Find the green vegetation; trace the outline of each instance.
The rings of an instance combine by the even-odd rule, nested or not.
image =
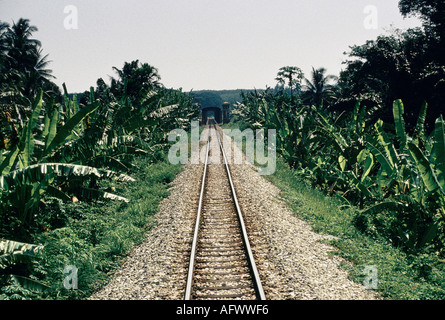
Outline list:
[[[396,247],[381,237],[373,237],[359,231],[356,227],[354,221],[360,210],[355,207],[344,208],[342,201],[327,195],[323,192],[315,189],[305,181],[279,157],[275,174],[270,176],[264,176],[282,190],[282,195],[296,215],[309,222],[316,232],[336,236],[334,240],[329,242],[339,249],[332,253],[343,257],[354,264],[344,264],[343,267],[350,272],[351,278],[362,284],[365,278],[364,270],[365,266],[374,266],[378,272],[378,291],[382,297],[388,299],[433,299],[442,300],[445,295],[444,287],[445,281],[445,271],[443,265],[437,257],[425,254],[415,255],[410,255]]]
[[[367,274],[364,271],[367,266],[373,266],[377,269],[378,285],[377,291],[384,299],[407,300],[418,300],[422,299],[441,300],[445,297],[444,285],[445,281],[445,270],[442,258],[435,253],[422,252],[415,254],[406,252],[403,247],[396,246],[384,236],[366,233],[357,227],[357,217],[363,213],[359,206],[346,205],[342,198],[327,194],[327,192],[316,187],[297,170],[290,167],[283,156],[278,156],[275,174],[264,176],[281,190],[281,195],[286,201],[288,205],[297,216],[310,223],[315,232],[335,236],[332,240],[326,241],[338,249],[330,253],[334,255],[340,255],[353,264],[346,263],[341,266],[348,271],[352,280],[362,284]],[[235,120],[223,126],[230,129],[238,128],[242,130],[249,128],[250,124],[241,119]]]
[[[419,14],[425,22],[424,27],[380,37],[361,46],[352,46],[346,68],[338,78],[326,74],[325,68],[313,69],[310,79],[305,78],[298,67],[284,67],[279,70],[276,80],[281,87],[242,94],[242,102],[235,107],[235,124],[242,128],[277,129],[277,151],[280,155],[276,173],[269,178],[282,189],[290,205],[298,215],[311,222],[315,229],[339,237],[334,243],[339,249],[339,253],[355,263],[353,267],[346,266],[357,280],[363,277],[363,265],[374,265],[378,268],[380,284],[377,290],[385,297],[395,299],[443,299],[445,295],[443,289],[445,278],[445,183],[444,176],[445,124],[443,118],[444,89],[443,84],[445,63],[439,49],[444,38],[443,17],[444,7],[442,2],[400,1],[401,14]]]
[[[0,299],[73,299],[84,298],[106,280],[106,274],[118,267],[122,258],[135,244],[140,243],[152,224],[151,216],[156,212],[159,201],[168,194],[168,185],[180,168],[169,164],[166,158],[168,149],[167,132],[177,128],[188,129],[191,120],[198,119],[199,108],[189,95],[163,87],[157,69],[139,61],[126,62],[121,70],[113,66],[118,76],[108,87],[101,78],[95,87],[80,96],[69,94],[65,86],[63,95],[54,90],[41,53],[40,42],[30,38],[37,28],[29,25],[28,20],[22,19],[11,27],[3,22],[0,34],[2,73],[0,128]],[[79,290],[68,290],[64,284],[64,268],[74,265],[78,270]]]
[[[70,94],[64,84],[61,91],[53,82],[48,57],[43,54],[41,42],[31,36],[38,29],[23,18],[12,25],[0,21],[0,299],[83,299],[107,281],[107,274],[116,269],[133,246],[141,242],[153,224],[152,218],[161,199],[168,195],[168,184],[182,168],[167,163],[166,152],[169,146],[166,135],[172,129],[189,128],[191,121],[199,118],[199,106],[220,106],[224,100],[236,105],[233,111],[234,123],[242,128],[277,129],[278,170],[268,178],[280,187],[291,208],[301,217],[311,222],[315,230],[339,237],[332,241],[340,254],[355,264],[344,266],[358,282],[363,280],[363,265],[377,266],[379,281],[378,291],[385,297],[393,299],[443,299],[445,248],[445,126],[442,109],[445,104],[445,6],[442,0],[399,0],[401,15],[419,15],[424,27],[394,32],[351,48],[345,68],[338,78],[328,74],[324,68],[314,68],[308,79],[297,66],[286,66],[277,71],[277,87],[263,90],[247,90],[201,91],[188,94],[163,87],[157,68],[137,60],[125,62],[122,68],[111,67],[116,74],[109,85],[100,77],[95,86],[80,94]],[[64,284],[66,266],[77,266],[79,290],[68,290]]]
[[[142,157],[133,162],[139,169],[131,173],[137,181],[126,186],[107,183],[108,188],[117,188],[122,195],[129,199],[129,203],[116,201],[98,200],[91,202],[64,202],[57,198],[45,197],[45,211],[38,216],[40,223],[45,225],[46,231],[34,233],[30,240],[35,243],[41,243],[38,252],[26,255],[27,260],[20,258],[25,255],[19,246],[2,251],[0,241],[0,256],[4,277],[0,295],[1,299],[82,299],[88,296],[108,281],[108,274],[118,269],[125,256],[136,245],[142,242],[145,234],[153,225],[152,215],[157,212],[160,200],[168,195],[168,185],[179,171],[181,166],[172,166],[166,159],[153,163]],[[63,272],[65,267],[72,265],[78,267],[78,290],[69,290],[64,287],[64,278],[68,275]],[[32,282],[24,283],[17,282],[17,278],[22,279],[32,279]],[[28,246],[27,250],[34,250],[35,246]]]

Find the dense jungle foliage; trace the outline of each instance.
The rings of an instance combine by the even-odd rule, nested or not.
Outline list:
[[[178,168],[166,166],[167,133],[174,128],[188,128],[191,120],[198,118],[200,110],[189,95],[177,90],[168,89],[163,86],[157,69],[138,60],[125,63],[122,69],[112,67],[117,75],[108,86],[103,79],[98,79],[97,86],[78,96],[69,94],[64,84],[62,93],[54,83],[48,64],[47,55],[42,56],[41,42],[32,38],[32,33],[37,29],[24,18],[11,25],[1,22],[0,37],[0,129],[0,297],[7,299],[45,297],[49,298],[83,296],[99,283],[103,273],[115,264],[118,257],[128,251],[132,242],[136,243],[149,226],[149,215],[155,212],[160,195],[165,194],[165,184],[171,181]],[[74,265],[83,272],[83,288],[75,293],[63,287],[64,267]],[[148,192],[142,201],[139,192]]]
[[[24,18],[11,25],[0,21],[0,299],[83,299],[106,282],[107,274],[118,268],[121,260],[150,228],[160,199],[168,194],[167,185],[181,168],[166,161],[167,133],[176,128],[189,129],[190,120],[199,119],[199,103],[221,103],[223,98],[212,93],[193,94],[165,88],[155,67],[137,60],[125,62],[122,68],[112,67],[115,75],[109,84],[99,78],[95,87],[78,94],[69,93],[65,85],[60,89],[56,84],[40,42],[31,36],[38,29]],[[445,4],[442,0],[399,0],[399,6],[402,16],[416,15],[424,22],[421,28],[396,31],[351,47],[339,78],[328,74],[325,68],[314,68],[309,78],[296,66],[284,66],[277,72],[277,87],[244,92],[232,111],[237,121],[245,127],[277,130],[277,149],[281,157],[297,176],[340,202],[340,209],[355,208],[354,225],[363,234],[386,242],[416,259],[417,275],[425,281],[434,281],[437,288],[442,288],[445,283],[443,263],[445,256],[445,125],[443,117],[445,100]],[[72,290],[64,280],[69,274],[71,265],[79,270],[79,290]],[[443,298],[443,292],[439,290],[433,296]]]
[[[310,77],[306,78],[300,68],[292,65],[279,69],[276,80],[284,88],[280,90],[270,88],[262,92],[251,92],[244,94],[234,113],[251,128],[277,130],[277,149],[286,162],[300,175],[314,186],[342,200],[344,207],[356,206],[361,209],[355,218],[356,227],[364,233],[384,239],[412,254],[429,253],[442,260],[445,256],[445,125],[443,117],[445,101],[445,64],[443,50],[445,46],[445,4],[441,1],[400,1],[399,7],[403,15],[418,15],[424,23],[422,28],[395,31],[391,34],[352,47],[345,62],[346,67],[339,77],[327,75],[325,68],[313,69]]]

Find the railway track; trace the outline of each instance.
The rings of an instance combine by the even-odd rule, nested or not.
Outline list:
[[[239,205],[225,154],[219,134],[214,123],[208,123],[208,136],[206,148],[206,155],[197,214],[192,244],[185,296],[186,300],[216,299],[266,300],[250,246],[241,210]],[[215,164],[210,161],[211,153],[220,153],[220,161]]]

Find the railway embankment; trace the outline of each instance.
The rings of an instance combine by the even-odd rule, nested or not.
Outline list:
[[[231,164],[230,168],[248,231],[252,249],[267,299],[275,300],[296,299],[348,300],[371,299],[379,299],[378,295],[372,290],[366,289],[364,285],[351,280],[348,272],[340,266],[350,263],[335,253],[336,248],[327,243],[332,237],[314,232],[310,224],[297,217],[289,207],[287,201],[280,196],[280,189],[259,174],[252,164]],[[169,196],[162,201],[159,212],[155,215],[156,224],[147,235],[146,241],[134,249],[128,257],[120,270],[115,273],[109,283],[91,297],[91,299],[127,299],[174,300],[183,299],[188,269],[188,265],[202,174],[203,164],[188,164],[172,183]]]

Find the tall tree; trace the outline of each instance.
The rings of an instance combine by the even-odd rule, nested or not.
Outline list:
[[[326,75],[326,69],[322,67],[317,69],[312,68],[311,76],[311,80],[304,78],[306,85],[304,86],[303,99],[304,102],[318,106],[324,101],[328,100],[332,97],[333,93],[333,84],[329,82],[337,80],[337,77],[333,75]]]
[[[121,98],[124,94],[134,102],[138,101],[146,95],[150,91],[154,89],[159,88],[162,86],[160,82],[161,78],[158,72],[158,69],[146,63],[140,63],[138,59],[130,62],[125,62],[122,69],[118,69],[117,67],[113,67],[113,70],[117,73],[118,77],[117,79],[113,78],[111,80],[111,91],[116,97]]]
[[[0,91],[4,91],[3,90],[6,85],[7,81],[7,74],[10,69],[8,66],[8,52],[7,47],[6,36],[9,26],[9,24],[0,21]]]
[[[54,77],[51,70],[47,68],[49,63],[48,59],[48,55],[43,56],[40,41],[32,38],[32,34],[38,30],[37,27],[30,25],[29,20],[21,18],[15,23],[11,27],[7,26],[5,31],[5,25],[3,22],[2,42],[3,48],[6,52],[6,58],[4,62],[10,71],[8,78],[8,83],[13,89],[18,91],[27,98],[32,99],[39,87],[47,86]]]
[[[301,82],[304,77],[304,75],[301,69],[295,66],[285,66],[280,68],[276,78],[275,79],[280,85],[284,85],[287,84],[287,85],[290,90],[291,99],[293,100],[293,94],[294,90],[299,91],[301,88]]]
[[[443,35],[443,30],[445,27],[445,5],[444,1],[440,0],[399,0],[399,7],[400,11],[403,16],[416,16],[420,18],[423,22],[425,27],[430,27],[434,30],[439,31],[439,34]]]
[[[33,33],[37,31],[37,27],[30,25],[29,20],[21,18],[11,26],[7,23],[0,21],[0,139],[0,148],[6,147],[5,140],[13,144],[18,143],[18,136],[21,129],[27,122],[28,118],[32,112],[32,102],[40,88],[44,89],[45,95],[60,99],[60,89],[50,80],[53,79],[52,72],[48,67],[48,55],[43,55],[40,41],[32,38]]]
[[[375,101],[383,106],[382,117],[388,121],[392,120],[392,101],[400,98],[404,102],[406,121],[408,129],[413,129],[422,106],[425,100],[428,104],[427,123],[431,128],[436,118],[443,112],[443,105],[445,101],[445,68],[433,59],[432,48],[429,44],[428,37],[423,30],[417,28],[404,31],[397,31],[388,36],[380,36],[375,40],[368,41],[363,45],[352,47],[349,55],[352,60],[346,61],[347,68],[341,73],[341,82],[349,86],[347,92],[357,99],[373,97]]]
[[[401,13],[404,17],[411,16],[415,16],[421,19],[425,32],[425,42],[430,46],[431,59],[443,66],[445,65],[445,1],[441,0],[399,0],[399,8]]]

